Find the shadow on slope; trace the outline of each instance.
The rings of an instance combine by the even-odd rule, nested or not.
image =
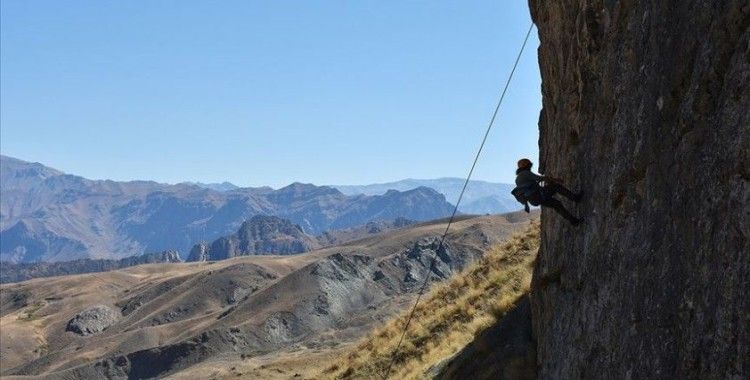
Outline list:
[[[434,377],[441,380],[458,379],[511,379],[515,380],[536,379],[536,352],[532,334],[531,311],[528,295],[523,295],[513,309],[495,324],[478,334],[473,341],[452,358],[442,365],[438,366],[433,373],[437,373]]]

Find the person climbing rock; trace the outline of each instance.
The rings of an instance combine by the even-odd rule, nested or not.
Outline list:
[[[516,187],[511,193],[515,196],[517,200],[523,204],[526,212],[529,212],[529,203],[534,206],[540,206],[549,207],[553,209],[575,226],[579,225],[583,220],[571,214],[558,199],[554,198],[554,194],[560,194],[577,203],[582,199],[582,192],[574,193],[562,185],[562,181],[557,178],[549,176],[541,176],[536,174],[531,171],[533,164],[529,159],[524,158],[518,161],[518,168],[516,172]],[[540,182],[544,182],[544,186],[540,186]]]

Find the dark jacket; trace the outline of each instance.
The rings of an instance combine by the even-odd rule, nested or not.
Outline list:
[[[533,173],[530,169],[518,169],[516,172],[517,175],[515,181],[516,187],[522,189],[525,194],[537,191],[539,187],[539,182],[543,181],[543,177]]]

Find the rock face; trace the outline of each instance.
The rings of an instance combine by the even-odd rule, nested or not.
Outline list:
[[[187,261],[221,260],[238,256],[262,254],[293,254],[305,252],[319,247],[317,240],[303,231],[300,226],[292,223],[288,220],[273,216],[257,215],[242,224],[237,233],[215,240],[209,247],[202,243],[193,247]]]
[[[117,321],[120,317],[120,313],[117,311],[105,305],[97,305],[79,313],[67,323],[66,331],[70,331],[85,336],[98,333],[106,329]]]
[[[211,259],[209,253],[211,247],[207,244],[202,242],[193,246],[188,256],[187,261],[190,262],[197,262],[208,261]]]
[[[550,210],[543,210],[541,248],[532,286],[532,317],[538,352],[538,377],[544,379],[577,378],[669,378],[736,379],[750,377],[750,214],[750,4],[746,1],[715,1],[711,0],[640,2],[608,0],[553,1],[531,0],[529,5],[540,35],[539,60],[542,75],[543,107],[539,123],[542,172],[560,177],[574,188],[583,190],[587,198],[574,210],[587,221],[575,229]]]

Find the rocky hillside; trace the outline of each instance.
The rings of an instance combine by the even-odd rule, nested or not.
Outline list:
[[[274,215],[288,219],[310,234],[362,225],[370,221],[389,220],[401,217],[422,221],[447,216],[453,208],[442,195],[431,189],[422,187],[402,192],[395,191],[376,196],[347,196],[333,188],[296,183],[277,190],[266,188],[247,188],[219,191],[188,184],[169,185],[143,181],[123,182],[90,180],[51,169],[37,163],[30,163],[0,155],[0,260],[15,262],[62,261],[82,258],[115,259],[150,252],[175,249],[185,256],[195,242],[212,240],[235,232],[244,221],[255,215]]]
[[[294,377],[286,355],[312,356],[339,350],[358,339],[380,321],[388,319],[410,303],[423,280],[440,281],[465,268],[517,231],[529,225],[528,215],[518,215],[462,218],[454,224],[445,247],[436,252],[436,239],[445,230],[445,220],[415,225],[341,245],[292,256],[247,256],[207,263],[150,264],[105,273],[47,278],[0,286],[0,376],[23,375],[70,379],[113,378],[163,378],[171,374],[185,378],[218,378],[245,374],[251,378]],[[295,371],[312,371],[330,363],[331,356],[316,362],[297,362]],[[433,268],[429,262],[436,253],[439,259]],[[269,360],[277,364],[258,364]]]
[[[61,262],[51,262],[25,263],[17,264],[6,262],[0,262],[0,283],[19,282],[34,278],[109,271],[145,264],[160,263],[177,263],[182,261],[179,255],[176,251],[164,251],[134,256],[130,256],[119,260],[97,259],[83,259]]]
[[[318,377],[333,379],[364,379],[383,378],[387,371],[389,379],[417,379],[438,377],[448,379],[485,379],[504,378],[517,380],[534,378],[535,363],[529,314],[528,295],[532,269],[539,245],[539,226],[536,220],[527,229],[519,232],[502,244],[490,248],[480,260],[453,276],[446,282],[435,286],[422,298],[407,329],[403,343],[396,353],[398,343],[405,328],[411,308],[407,307],[404,313],[366,336],[352,350],[324,369]],[[502,330],[486,328],[501,319],[508,320],[519,313],[526,322]],[[483,361],[488,348],[503,347],[502,354]],[[488,332],[493,332],[492,339],[482,340],[484,348],[474,342]],[[472,376],[461,376],[468,371],[457,363],[473,365]],[[457,358],[451,359],[464,344],[469,346]]]
[[[537,344],[539,378],[662,378],[737,379],[750,377],[750,244],[750,6],[747,1],[722,1],[704,0],[644,2],[615,1],[530,1],[531,13],[540,33],[539,62],[542,76],[543,108],[539,123],[542,172],[559,177],[588,195],[575,211],[586,218],[585,224],[574,229],[550,210],[543,210],[541,246],[531,291],[533,323]]]
[[[275,216],[257,215],[243,223],[238,231],[231,235],[219,238],[209,245],[201,243],[192,248],[187,261],[204,261],[221,260],[239,256],[263,254],[295,254],[310,251],[320,246],[317,240],[303,231],[300,226],[294,224],[287,220]]]

